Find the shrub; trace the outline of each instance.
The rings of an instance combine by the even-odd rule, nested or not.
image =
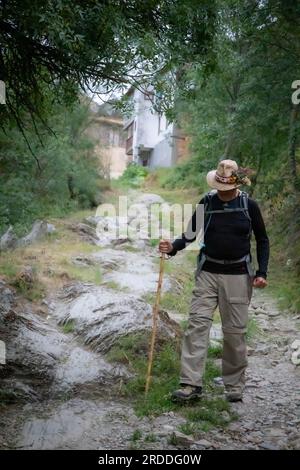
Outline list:
[[[134,162],[130,162],[122,175],[119,179],[123,184],[133,187],[138,187],[141,185],[145,178],[149,173],[149,172],[148,168],[142,166]]]

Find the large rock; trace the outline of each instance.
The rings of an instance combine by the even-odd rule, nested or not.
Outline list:
[[[165,203],[164,199],[160,196],[156,194],[148,193],[142,193],[135,199],[134,203],[138,204],[142,204],[148,207],[149,207],[153,204],[161,204]]]
[[[71,321],[74,326],[75,333],[81,336],[85,344],[89,345],[94,351],[106,353],[118,340],[121,337],[133,333],[152,330],[152,307],[148,304],[132,295],[101,287],[95,286],[91,284],[73,283],[62,290],[61,297],[61,303],[57,305],[55,313],[59,324],[65,324]],[[178,333],[178,325],[165,314],[159,316],[158,329],[160,337],[175,337]]]
[[[52,234],[52,233],[56,232],[56,228],[53,224],[49,223],[47,223],[47,232],[48,234]]]
[[[79,234],[82,238],[83,240],[87,242],[95,245],[99,245],[100,244],[96,234],[95,228],[88,224],[82,223],[76,223],[78,224],[74,224],[70,225],[70,229],[75,232]]]
[[[96,226],[96,234],[99,241],[99,246],[107,246],[116,241],[117,240],[124,240],[124,242],[128,240],[128,219],[116,216],[106,216],[100,218]]]
[[[7,321],[1,329],[1,336],[7,345],[6,364],[7,371],[1,384],[1,388],[10,391],[20,398],[28,399],[35,389],[39,397],[50,392],[55,395],[78,387],[82,385],[86,387],[96,385],[97,387],[111,385],[122,378],[128,378],[130,375],[126,367],[109,363],[103,356],[79,344],[70,333],[66,335],[62,330],[57,328],[56,322],[44,318],[31,311],[29,302],[21,313],[17,311],[13,321]]]
[[[128,291],[136,294],[140,296],[148,292],[156,292],[158,277],[158,267],[153,263],[153,259],[149,256],[143,256],[139,253],[110,249],[106,249],[93,254],[89,257],[93,262],[95,264],[99,264],[103,273],[104,282],[105,281],[109,283],[112,282],[117,286]],[[171,286],[170,281],[167,275],[165,275],[163,280],[162,291],[164,292],[170,289]]]
[[[175,446],[188,448],[194,444],[196,442],[195,441],[192,436],[190,436],[176,430],[176,431],[173,432],[171,436],[171,441]]]
[[[10,226],[6,232],[1,236],[0,241],[0,251],[3,251],[8,249],[15,248],[18,240],[16,235],[12,226]]]
[[[48,225],[46,221],[44,221],[38,220],[34,222],[31,230],[30,233],[23,237],[18,241],[18,246],[24,246],[29,245],[39,240],[45,236],[48,232]]]
[[[300,365],[300,341],[299,339],[295,339],[291,345],[292,353],[291,358],[291,362],[295,365]]]
[[[291,362],[295,365],[300,365],[300,349],[298,350],[293,352],[291,358]]]
[[[148,241],[150,236],[150,223],[153,218],[159,220],[158,214],[151,214],[150,208],[154,204],[163,204],[162,209],[168,212],[169,205],[159,196],[155,194],[145,193],[140,194],[133,191],[129,196],[127,203],[127,213],[118,215],[102,215],[100,206],[98,213],[94,216],[88,217],[83,221],[96,228],[97,237],[101,246],[115,246],[121,243],[129,242],[135,246],[141,241]],[[154,238],[166,237],[170,236],[169,230],[161,229],[162,233]],[[159,230],[159,224],[154,225],[158,225],[157,230]]]
[[[11,225],[8,229],[0,238],[0,251],[4,251],[4,250],[16,248],[18,246],[24,246],[29,245],[43,238],[46,234],[50,234],[55,233],[56,229],[54,225],[43,221],[38,220],[34,222],[34,223],[29,234],[19,239],[15,233],[13,228]]]
[[[13,292],[7,285],[4,281],[0,279],[0,321],[4,319],[6,316],[11,310],[14,304],[15,300],[15,296]]]
[[[96,227],[98,223],[102,221],[103,217],[101,216],[97,216],[98,215],[94,216],[89,216],[84,219],[84,223],[86,223],[94,227]]]
[[[291,345],[291,349],[294,350],[300,349],[300,340],[296,339],[296,341],[295,339]]]

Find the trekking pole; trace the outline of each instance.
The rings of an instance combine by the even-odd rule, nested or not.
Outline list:
[[[159,309],[161,291],[163,276],[163,272],[165,256],[162,252],[160,256],[160,261],[159,276],[157,289],[155,302],[153,307],[152,318],[152,333],[149,352],[148,361],[148,365],[147,372],[145,390],[145,395],[147,396],[151,380],[151,376],[153,361],[154,350],[157,328],[157,324]]]

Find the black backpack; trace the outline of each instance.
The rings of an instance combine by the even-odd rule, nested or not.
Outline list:
[[[248,236],[251,237],[252,227],[252,223],[248,207],[248,193],[244,191],[239,191],[239,207],[235,208],[228,208],[224,207],[224,209],[214,210],[212,206],[212,202],[217,192],[215,189],[205,195],[204,200],[204,237],[210,224],[212,215],[218,213],[226,213],[239,212],[243,212],[246,217],[250,223],[249,228],[249,232]]]

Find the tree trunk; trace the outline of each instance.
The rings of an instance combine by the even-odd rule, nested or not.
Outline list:
[[[68,175],[68,179],[67,180],[68,184],[68,188],[70,196],[71,199],[75,199],[75,195],[76,197],[74,190],[74,184],[73,177],[72,175]]]
[[[297,142],[298,119],[299,117],[299,105],[293,105],[291,112],[290,118],[289,135],[288,154],[290,166],[291,175],[294,188],[297,189],[297,162],[296,158]]]

